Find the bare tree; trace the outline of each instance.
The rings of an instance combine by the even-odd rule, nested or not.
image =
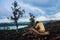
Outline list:
[[[24,14],[25,12],[24,8],[23,10],[19,9],[22,7],[18,8],[18,5],[16,1],[14,1],[13,6],[14,7],[11,7],[13,11],[13,16],[11,16],[11,19],[14,20],[15,23],[17,28],[16,27],[16,32],[18,32],[18,23],[17,23],[19,18],[23,16],[23,12]]]

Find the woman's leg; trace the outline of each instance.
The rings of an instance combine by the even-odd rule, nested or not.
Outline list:
[[[39,35],[48,35],[51,34],[47,31],[46,33],[44,30],[40,31],[40,32],[33,28],[29,29],[31,30],[35,33]]]
[[[39,35],[40,34],[37,30],[33,28],[29,28],[28,30],[30,31],[25,33],[24,32],[23,36],[27,34],[32,34],[30,33],[37,34]]]
[[[32,28],[30,28],[31,32],[32,30],[34,34],[35,33],[39,35],[40,34],[36,29]]]

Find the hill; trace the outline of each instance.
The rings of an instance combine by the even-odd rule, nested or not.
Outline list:
[[[28,28],[30,27],[27,27],[19,29],[19,33],[14,32],[17,30],[0,30],[0,40],[24,40],[22,39],[27,40],[34,40],[32,39],[37,40],[41,37],[38,37],[33,34],[24,36],[24,37],[21,35],[27,32],[29,32]],[[60,35],[60,21],[56,21],[52,22],[51,21],[47,22],[46,24],[44,24],[46,28],[47,29],[45,30],[50,32],[50,34],[51,35],[47,36],[48,38],[45,40],[49,40],[57,37],[57,34]],[[57,40],[60,39],[59,37]]]

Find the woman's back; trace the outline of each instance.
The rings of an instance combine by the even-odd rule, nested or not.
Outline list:
[[[45,32],[45,28],[43,24],[43,23],[40,22],[39,24],[38,22],[35,28],[39,28],[38,31],[43,32]]]

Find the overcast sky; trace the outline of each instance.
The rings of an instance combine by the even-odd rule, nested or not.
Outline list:
[[[25,9],[25,14],[24,12],[22,19],[21,17],[20,21],[29,21],[28,18],[29,20],[29,13],[33,13],[36,18],[36,20],[42,21],[47,20],[60,20],[60,0],[16,0],[17,1],[19,6],[23,9]],[[0,0],[0,17],[1,23],[2,21],[5,22],[10,21],[9,20],[5,18],[10,17],[12,16],[12,9],[11,8],[12,4],[15,0]],[[1,20],[1,19],[2,19],[3,20]],[[24,20],[24,19],[25,19],[26,20]],[[8,21],[6,21],[6,20],[7,20]]]

